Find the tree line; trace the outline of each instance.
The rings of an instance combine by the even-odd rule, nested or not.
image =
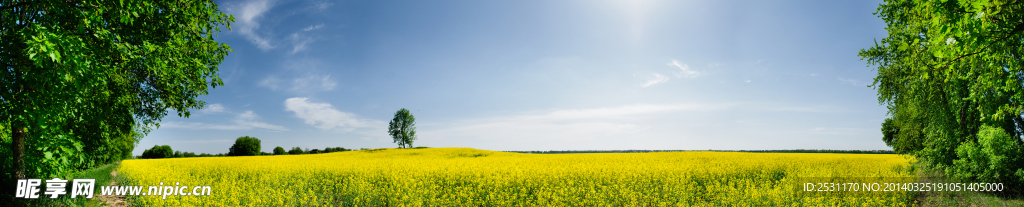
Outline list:
[[[873,13],[885,22],[888,35],[869,48],[862,50],[857,54],[878,72],[871,85],[877,92],[879,104],[887,106],[889,117],[881,123],[882,140],[897,153],[913,155],[927,167],[943,172],[948,176],[963,180],[1007,184],[1019,195],[1024,182],[1024,118],[1024,47],[1024,1],[921,1],[887,0]]]
[[[168,145],[156,145],[150,149],[146,149],[141,156],[135,158],[144,159],[175,158],[198,157],[214,157],[237,156],[283,155],[314,154],[349,151],[353,150],[341,147],[327,147],[322,150],[318,149],[303,149],[299,147],[294,147],[290,150],[286,151],[283,147],[277,146],[270,153],[261,151],[261,141],[257,138],[248,136],[244,136],[236,139],[235,143],[228,149],[228,153],[209,154],[205,153],[197,154],[190,152],[175,151]]]

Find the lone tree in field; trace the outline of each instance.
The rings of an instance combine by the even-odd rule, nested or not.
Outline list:
[[[235,144],[230,147],[229,152],[229,156],[253,156],[261,154],[261,141],[256,138],[247,136],[243,136],[236,139]]]
[[[2,166],[11,176],[3,179],[17,179],[29,177],[46,178],[57,177],[78,169],[121,158],[130,153],[140,139],[172,109],[180,116],[189,117],[189,109],[200,109],[206,104],[196,98],[207,93],[208,88],[223,84],[217,74],[218,66],[231,49],[225,44],[214,41],[214,34],[222,27],[228,28],[233,17],[221,12],[212,0],[153,1],[135,0],[56,1],[0,0],[0,94],[0,119],[10,140],[10,166]]]
[[[888,108],[890,117],[882,123],[883,141],[899,153],[914,155],[929,167],[940,169],[949,176],[967,180],[1004,183],[1019,186],[1024,183],[1024,122],[1020,113],[1024,110],[1024,6],[1024,1],[994,1],[978,0],[956,1],[916,1],[888,0],[874,13],[887,23],[888,36],[873,47],[860,51],[859,56],[867,60],[870,65],[877,66],[877,76],[871,86],[878,90],[878,101]]]
[[[415,134],[416,127],[415,126],[415,119],[408,109],[402,108],[396,112],[393,119],[389,124],[389,133],[393,138],[393,142],[398,143],[399,147],[402,148],[408,147],[411,148],[413,143],[417,138]]]

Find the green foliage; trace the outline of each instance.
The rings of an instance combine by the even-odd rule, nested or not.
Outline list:
[[[250,156],[261,155],[261,141],[257,138],[246,136],[236,138],[236,142],[229,149],[228,156]]]
[[[283,148],[279,146],[278,146],[273,149],[273,154],[276,155],[285,155],[289,153]]]
[[[883,140],[897,152],[914,155],[929,167],[943,170],[951,176],[983,180],[1019,180],[1022,175],[992,171],[991,160],[1002,156],[1019,157],[1024,155],[1009,148],[987,148],[985,142],[999,142],[1013,149],[1024,147],[1024,142],[1020,138],[1024,133],[1024,120],[1020,117],[1024,107],[1024,49],[1021,43],[1024,39],[1024,1],[999,1],[977,0],[953,1],[914,1],[888,0],[874,13],[887,24],[888,36],[871,48],[860,51],[859,56],[867,60],[869,65],[877,66],[877,76],[871,86],[877,90],[879,103],[888,106],[890,118],[883,123]],[[999,167],[1012,173],[1021,169],[1020,159],[1003,159]],[[1006,138],[993,131],[1002,130]]]
[[[393,142],[398,143],[399,148],[412,147],[413,142],[417,139],[416,135],[415,118],[408,109],[402,108],[396,112],[393,119],[389,124],[389,128],[388,132],[393,138]]]
[[[0,147],[4,173],[0,180],[9,181],[15,177],[51,178],[63,177],[76,171],[130,157],[139,140],[172,109],[178,116],[189,117],[189,109],[201,109],[205,103],[196,99],[212,87],[223,84],[217,74],[218,66],[231,49],[225,44],[214,41],[214,33],[229,25],[234,18],[221,12],[212,0],[160,1],[124,0],[72,1],[41,0],[0,0],[0,68],[0,117],[3,127],[0,132],[11,140]]]
[[[1012,137],[1000,128],[984,125],[978,135],[978,143],[966,142],[960,145],[955,151],[960,159],[954,161],[953,168],[948,169],[956,178],[972,180],[976,180],[984,182],[998,182],[1012,184],[1017,184],[1024,183],[1024,170],[1020,164],[1024,164],[1024,157],[1019,156],[1024,152]]]
[[[305,151],[303,150],[299,147],[295,147],[288,151],[288,154],[294,155],[301,154],[305,154]]]
[[[169,158],[174,157],[175,153],[169,145],[156,146],[156,144],[153,148],[145,150],[144,151],[141,158],[146,159],[150,159]]]

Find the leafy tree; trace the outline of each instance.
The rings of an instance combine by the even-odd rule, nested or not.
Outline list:
[[[288,151],[288,154],[294,155],[301,154],[305,154],[305,151],[303,150],[299,147],[295,147]]]
[[[163,145],[157,146],[156,144],[153,148],[145,150],[144,151],[141,158],[146,159],[150,159],[169,158],[174,157],[174,152],[170,146],[168,145]]]
[[[393,142],[398,143],[400,148],[411,147],[413,142],[417,139],[416,135],[415,118],[408,109],[402,108],[396,112],[393,119],[389,124],[389,133],[393,138]]]
[[[273,154],[276,155],[284,155],[288,154],[286,150],[285,151],[283,147],[278,146],[273,149]]]
[[[1024,120],[1020,117],[1024,108],[1024,17],[1024,1],[999,1],[977,0],[953,1],[916,1],[888,0],[874,13],[887,23],[888,36],[871,48],[860,51],[859,56],[867,60],[869,65],[877,66],[877,76],[871,86],[877,90],[879,103],[888,106],[890,118],[883,123],[883,140],[897,152],[914,155],[930,167],[944,170],[948,175],[960,178],[1018,184],[1024,183],[1024,159],[1008,159],[1024,156],[1020,150],[1024,145]]]
[[[257,138],[246,136],[236,138],[236,142],[229,149],[228,156],[253,156],[261,154],[261,141]]]
[[[223,84],[217,74],[217,67],[230,50],[227,45],[214,41],[214,34],[222,26],[228,26],[234,18],[221,12],[211,0],[159,1],[125,0],[73,1],[38,0],[2,0],[0,4],[0,68],[0,119],[9,127],[12,168],[5,167],[5,175],[15,178],[36,177],[54,177],[87,165],[94,160],[107,161],[127,156],[143,135],[172,109],[180,116],[189,117],[189,109],[200,109],[206,104],[196,98],[207,93],[208,88]]]

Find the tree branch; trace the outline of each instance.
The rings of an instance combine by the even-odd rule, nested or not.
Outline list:
[[[978,51],[973,53],[962,55],[946,63],[943,67],[937,68],[935,69],[941,70],[947,68],[954,62],[958,61],[963,58],[979,54],[983,52],[994,44],[1005,40],[1024,30],[1024,23],[1018,23],[1014,30],[1010,31],[1008,36],[1003,37],[998,39],[988,44],[982,48]]]

